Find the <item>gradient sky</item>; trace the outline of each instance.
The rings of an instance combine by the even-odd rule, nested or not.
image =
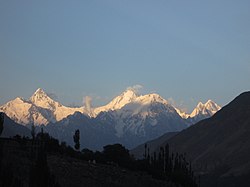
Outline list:
[[[66,105],[76,104],[81,105],[83,96],[89,95],[93,97],[94,105],[105,104],[128,87],[139,84],[143,86],[142,93],[156,92],[166,99],[171,98],[179,105],[190,110],[200,101],[204,102],[210,98],[222,106],[226,104],[243,91],[250,90],[250,0],[211,0],[207,1],[197,0],[97,0],[44,0],[40,1],[32,0],[0,0],[0,78],[2,82],[0,92],[0,105],[18,96],[29,98],[36,89],[40,87],[49,93],[53,93],[59,101]]]

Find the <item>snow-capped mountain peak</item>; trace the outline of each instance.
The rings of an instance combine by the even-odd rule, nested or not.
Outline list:
[[[146,132],[148,128],[160,129],[159,133],[164,131],[163,128],[169,128],[170,123],[178,121],[178,124],[182,124],[179,126],[175,126],[171,123],[171,129],[180,130],[186,127],[185,121],[177,114],[173,106],[169,104],[167,100],[163,99],[160,95],[155,93],[144,95],[138,96],[135,91],[131,90],[127,90],[115,98],[108,104],[102,107],[95,109],[97,119],[104,121],[113,125],[116,132],[116,136],[121,138],[127,134],[135,134],[142,137],[146,136],[147,133],[154,134],[154,132]]]
[[[191,119],[192,118],[199,115],[210,116],[211,116],[217,112],[217,111],[221,109],[221,107],[211,100],[209,100],[204,104],[201,102],[199,102],[197,106],[190,115]]]
[[[118,96],[114,98],[111,102],[104,106],[96,108],[94,111],[95,115],[97,115],[101,112],[105,112],[110,111],[119,110],[125,107],[126,111],[129,107],[131,110],[131,107],[134,108],[134,106],[138,106],[138,104],[141,106],[149,105],[153,103],[160,103],[166,105],[168,104],[167,100],[163,99],[160,95],[155,93],[144,95],[138,95],[135,90],[131,89],[128,89],[122,93]]]
[[[43,89],[42,88],[38,88],[34,93],[33,95],[47,96],[47,95]]]
[[[25,125],[28,124],[32,124],[32,123],[36,125],[39,124],[45,124],[49,122],[44,116],[46,116],[47,112],[41,112],[37,111],[40,110],[37,108],[29,101],[19,97],[18,97],[13,100],[0,107],[1,112],[2,111],[13,120],[18,123],[21,124]]]
[[[40,88],[36,90],[34,94],[30,97],[30,101],[37,106],[48,109],[53,110],[55,110],[56,104],[60,105],[60,104],[51,99],[45,92],[45,91]]]
[[[86,113],[84,109],[82,108],[72,108],[64,106],[58,102],[50,98],[47,94],[45,94],[47,93],[40,88],[35,91],[35,93],[30,97],[29,101],[19,97],[11,101],[0,107],[0,110],[4,112],[12,119],[16,122],[17,122],[24,125],[31,124],[40,125],[44,124],[45,125],[49,123],[50,122],[55,122],[60,120],[76,112]]]
[[[154,93],[150,94],[144,95],[138,97],[136,100],[136,102],[146,105],[145,104],[155,103],[156,102],[164,104],[168,104],[169,103],[158,94]]]
[[[48,98],[49,97],[45,92],[43,89],[39,88],[38,88],[30,98],[30,100],[35,102],[36,100],[40,100],[44,98]]]
[[[211,113],[212,115],[216,113],[217,111],[221,109],[221,107],[214,102],[215,101],[209,100],[205,103],[206,110],[207,108]]]
[[[113,103],[118,104],[116,105],[121,107],[121,105],[127,104],[127,103],[132,101],[138,97],[137,93],[133,90],[131,89],[129,89],[125,91],[119,96],[117,97],[113,100]]]
[[[94,110],[94,112],[96,115],[100,113],[101,112],[105,111],[116,110],[120,109],[127,104],[133,102],[138,96],[136,92],[132,89],[128,89],[122,93],[118,96],[114,98],[111,102],[104,106],[99,107]]]

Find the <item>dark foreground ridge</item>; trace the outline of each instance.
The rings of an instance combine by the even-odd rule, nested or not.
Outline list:
[[[180,153],[187,153],[187,158],[192,161],[192,165],[194,166],[194,170],[202,176],[201,185],[206,187],[207,186],[237,186],[237,187],[241,186],[248,187],[250,183],[250,126],[250,92],[244,92],[210,118],[199,122],[189,128],[184,130],[175,136],[164,142],[164,144],[168,143],[173,150],[171,151],[177,151]]]

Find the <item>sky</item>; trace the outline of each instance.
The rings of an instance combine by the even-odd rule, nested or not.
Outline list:
[[[212,0],[208,1],[198,0],[91,0],[45,0],[41,1],[33,0],[0,0],[0,78],[2,82],[0,92],[0,105],[18,96],[29,98],[37,88],[41,88],[65,105],[82,105],[84,96],[91,96],[94,106],[103,105],[129,87],[140,85],[142,94],[156,92],[166,99],[170,99],[185,110],[191,111],[199,101],[205,102],[210,99],[223,106],[242,92],[250,90],[250,0]]]

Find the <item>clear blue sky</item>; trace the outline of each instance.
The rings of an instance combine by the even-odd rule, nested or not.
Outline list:
[[[95,105],[104,104],[128,87],[138,84],[143,85],[143,93],[156,92],[166,98],[173,98],[178,104],[191,110],[198,101],[215,100],[219,105],[224,105],[240,93],[250,89],[250,0],[211,0],[207,1],[197,0],[99,0],[44,0],[40,1],[32,0],[0,0],[0,78],[2,82],[0,92],[0,105],[18,96],[28,98],[39,87],[50,93],[56,94],[58,100],[67,105],[74,103],[80,105],[84,96],[89,95],[93,97]]]

